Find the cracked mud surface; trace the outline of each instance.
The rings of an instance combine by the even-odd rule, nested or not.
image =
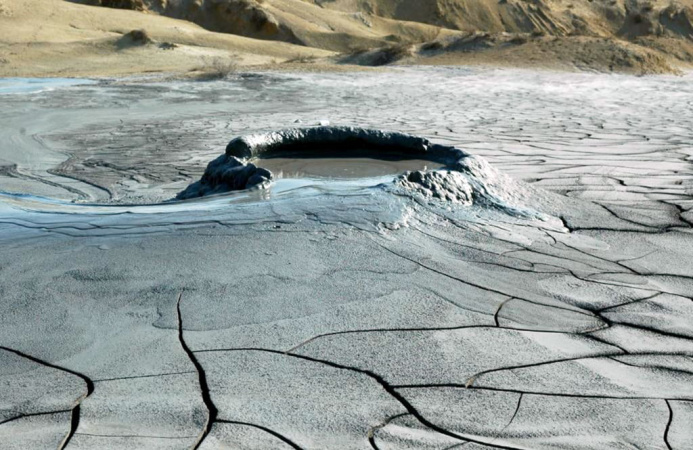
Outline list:
[[[226,83],[153,85],[132,83],[71,88],[3,97],[1,133],[12,146],[0,150],[0,312],[0,448],[304,449],[595,449],[612,448],[687,449],[693,447],[693,234],[693,123],[690,78],[646,78],[418,69],[397,74],[256,76]],[[526,206],[540,215],[515,215],[488,205],[445,205],[370,185],[272,187],[265,192],[149,206],[97,205],[93,203],[151,203],[170,198],[200,176],[205,166],[236,136],[324,120],[408,132],[485,157],[496,168],[529,183]],[[405,88],[421,77],[437,79],[431,94]],[[330,109],[339,100],[344,110]]]

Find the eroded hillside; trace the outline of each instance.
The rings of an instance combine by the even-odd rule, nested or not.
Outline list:
[[[402,61],[412,63],[445,64],[498,64],[606,71],[622,71],[638,73],[668,73],[693,62],[693,0],[661,0],[435,0],[424,2],[417,0],[77,0],[83,3],[155,13],[193,22],[209,30],[261,39],[281,41],[344,53],[337,62],[367,65],[379,65]]]
[[[341,64],[372,66],[391,64],[484,65],[645,74],[678,72],[693,65],[693,0],[432,0],[427,2],[407,0],[0,0],[0,74],[13,76],[50,74],[87,75],[172,71],[183,72],[212,66],[218,74],[238,65],[262,65],[266,67],[287,67],[284,63],[292,60],[304,67],[335,70]],[[128,33],[142,30],[147,39],[133,41]]]

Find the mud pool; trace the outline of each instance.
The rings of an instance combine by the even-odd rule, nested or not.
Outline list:
[[[279,179],[283,178],[306,179],[314,178],[321,179],[349,179],[388,176],[394,176],[409,170],[425,170],[429,168],[439,168],[437,164],[424,160],[392,161],[373,158],[258,158],[252,162],[273,172]]]

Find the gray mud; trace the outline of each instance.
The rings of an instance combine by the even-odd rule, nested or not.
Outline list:
[[[1,95],[0,108],[0,349],[0,444],[3,448],[160,449],[271,448],[332,449],[514,449],[693,448],[693,167],[693,86],[690,76],[650,78],[435,68],[364,74],[255,75],[208,83],[149,83],[134,81]],[[220,156],[232,138],[318,124],[325,118],[338,125],[400,132],[470,155],[428,170],[356,179],[274,179],[265,188],[165,203],[202,177],[209,162]]]
[[[504,173],[571,196],[588,196],[597,191],[613,197],[622,180],[630,198],[647,200],[658,188],[679,192],[691,183],[677,178],[690,168],[690,119],[691,77],[634,77],[606,75],[536,73],[527,71],[480,71],[440,68],[366,74],[254,74],[211,83],[152,83],[136,82],[101,84],[18,95],[3,95],[0,107],[2,141],[9,144],[0,147],[0,191],[22,193],[86,202],[113,203],[151,203],[169,199],[202,176],[207,163],[223,152],[230,139],[237,136],[315,125],[325,119],[334,124],[402,132],[461,148],[486,159]],[[652,160],[659,164],[656,174],[648,168]],[[659,186],[651,184],[654,176]],[[426,89],[410,88],[425,85]]]
[[[357,157],[337,158],[325,157],[321,158],[311,157],[296,157],[290,158],[272,157],[270,158],[258,158],[250,161],[255,164],[271,171],[277,179],[287,178],[304,179],[348,179],[381,177],[389,175],[393,177],[404,172],[434,169],[440,168],[441,165],[430,161],[419,159],[402,160],[394,158],[390,159],[369,157]]]

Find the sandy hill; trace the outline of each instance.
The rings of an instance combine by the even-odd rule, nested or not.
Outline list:
[[[394,42],[422,42],[443,35],[452,35],[455,31],[417,21],[406,21],[382,17],[357,10],[349,11],[326,9],[319,5],[301,0],[71,0],[83,4],[121,8],[163,15],[196,23],[208,30],[239,35],[259,39],[281,41],[341,52],[358,48],[382,46]]]
[[[556,36],[578,35],[599,36],[621,36],[630,37],[647,35],[693,38],[693,30],[691,26],[693,0],[467,0],[303,0],[331,10],[340,11],[356,11],[393,19],[419,22],[463,31],[508,32],[540,32]]]
[[[109,61],[105,72],[134,73],[141,62],[150,71],[170,70],[177,71],[224,64],[216,61],[229,59],[235,64],[257,64],[280,63],[287,60],[333,64],[381,65],[394,63],[455,64],[482,64],[643,73],[674,72],[693,63],[693,0],[266,0],[0,0],[0,73],[11,73],[13,61],[16,73],[22,73],[21,59],[37,57],[40,62],[53,58],[44,71],[48,74],[56,64],[66,73],[92,73],[105,61]],[[30,50],[8,54],[8,46],[22,42]],[[146,30],[145,41],[126,35],[130,30]],[[81,62],[76,66],[58,54],[78,56]],[[23,69],[40,73],[42,65]]]
[[[390,49],[390,52],[431,63],[479,62],[492,63],[504,62],[511,65],[548,65],[586,69],[632,71],[637,73],[670,72],[681,66],[689,66],[693,60],[693,0],[402,0],[303,0],[332,11],[347,12],[356,11],[368,18],[374,16],[401,21],[412,21],[465,32],[465,36],[457,37],[442,36],[422,46],[411,48]]]
[[[194,71],[210,74],[232,70],[233,66],[278,63],[290,59],[324,57],[332,55],[329,51],[282,42],[258,40],[232,34],[209,31],[194,23],[131,10],[100,8],[72,3],[61,0],[0,0],[0,76],[81,76],[138,74],[148,72],[185,72]],[[144,29],[144,33],[130,32]]]

